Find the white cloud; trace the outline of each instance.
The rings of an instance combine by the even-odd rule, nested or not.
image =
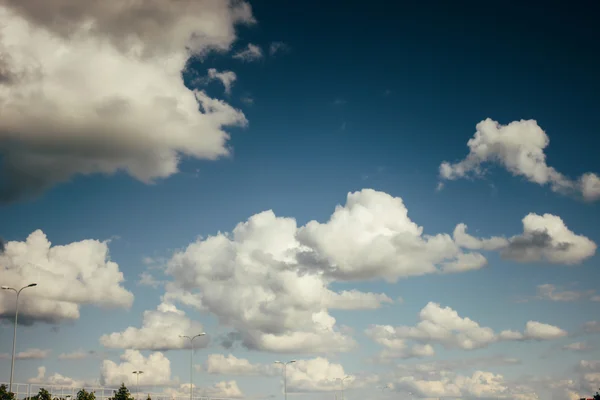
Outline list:
[[[231,94],[231,89],[233,85],[237,78],[237,75],[232,71],[224,71],[220,72],[213,68],[208,69],[208,76],[210,80],[218,79],[223,85],[226,94]]]
[[[214,313],[223,324],[233,326],[241,332],[246,346],[257,349],[278,352],[322,352],[350,350],[356,342],[335,329],[335,319],[329,315],[323,303],[328,290],[321,276],[310,274],[298,275],[296,271],[287,268],[285,261],[294,259],[287,254],[297,246],[294,236],[297,227],[292,219],[276,218],[270,211],[253,216],[247,223],[238,225],[231,236],[220,234],[192,244],[184,251],[175,254],[169,265],[168,272],[176,278],[177,285],[168,285],[166,299],[176,299]]]
[[[136,349],[139,350],[165,350],[180,349],[189,347],[189,340],[180,337],[180,335],[185,335],[192,336],[203,332],[203,326],[198,322],[190,320],[183,311],[177,309],[174,305],[167,303],[161,303],[156,310],[148,310],[144,312],[143,324],[141,328],[129,327],[124,331],[104,335],[100,337],[100,343],[104,346],[111,348]],[[194,348],[202,348],[208,346],[209,338],[206,336],[194,339]]]
[[[233,55],[233,59],[234,58],[247,62],[257,61],[263,57],[263,53],[261,48],[259,46],[249,43],[245,49],[239,51]]]
[[[458,224],[454,231],[454,241],[462,247],[473,250],[499,250],[504,258],[520,262],[527,262],[546,261],[552,263],[565,264],[569,265],[578,264],[595,254],[597,246],[593,241],[582,235],[577,235],[568,228],[560,217],[550,214],[538,215],[534,213],[530,213],[522,219],[523,233],[507,239],[502,237],[493,237],[486,239],[479,239],[466,233],[466,224]]]
[[[15,353],[15,358],[19,360],[36,360],[43,359],[47,358],[52,351],[48,349],[44,350],[40,349],[33,348],[23,351]],[[0,355],[0,359],[8,359],[12,358],[12,354],[4,353]]]
[[[401,278],[436,273],[459,272],[480,268],[487,263],[482,254],[463,252],[462,247],[499,250],[521,260],[539,257],[555,262],[574,263],[589,255],[596,246],[585,237],[572,234],[557,217],[529,215],[524,220],[524,234],[503,240],[494,238],[482,240],[467,235],[465,226],[460,224],[453,239],[449,234],[424,235],[422,228],[409,219],[408,212],[401,199],[368,188],[359,192],[349,193],[345,205],[338,205],[327,223],[312,221],[298,228],[295,219],[278,217],[271,211],[262,212],[237,225],[230,234],[221,233],[200,239],[181,251],[176,252],[168,264],[166,273],[175,279],[166,286],[165,301],[178,302],[216,315],[222,324],[232,327],[240,333],[242,343],[249,348],[275,352],[325,353],[350,350],[355,342],[338,328],[328,309],[372,309],[393,301],[387,295],[350,290],[337,293],[328,288],[333,282],[378,279],[394,282]],[[457,340],[464,340],[463,348],[485,344],[490,332],[485,329],[472,332],[473,336],[452,336]],[[522,243],[530,236],[543,230],[550,237],[545,247],[537,246],[535,240],[527,252],[528,257],[520,257],[519,248],[526,248]],[[431,347],[413,347],[413,355],[427,355],[432,353]]]
[[[310,360],[299,360],[295,363],[287,365],[287,384],[288,392],[294,392],[298,393],[305,392],[315,392],[334,391],[339,390],[340,386],[338,379],[348,376],[350,377],[343,382],[346,387],[351,387],[358,377],[352,375],[348,375],[341,364],[331,363],[327,358],[318,357]]]
[[[413,326],[402,326],[394,327],[387,325],[375,325],[366,330],[366,334],[373,340],[384,347],[385,351],[380,355],[380,359],[391,358],[405,358],[431,356],[435,353],[432,344],[440,344],[448,349],[455,348],[466,350],[472,350],[486,347],[499,341],[520,340],[551,340],[566,336],[566,332],[558,327],[534,321],[527,321],[524,333],[506,330],[498,334],[488,327],[482,327],[476,322],[468,318],[459,316],[457,312],[449,307],[442,308],[438,303],[430,302],[419,312],[420,322]],[[405,340],[414,340],[422,346],[408,348]]]
[[[461,223],[455,227],[453,234],[454,241],[461,247],[474,250],[483,250],[492,251],[499,250],[506,247],[508,244],[508,240],[500,237],[493,237],[486,239],[480,239],[470,235],[466,232],[467,228],[467,224]]]
[[[46,367],[40,366],[37,370],[38,372],[36,377],[28,379],[28,383],[33,384],[41,385],[43,384],[53,386],[69,387],[78,388],[82,388],[87,385],[84,381],[73,379],[62,375],[57,373],[47,377],[46,374]]]
[[[560,217],[549,214],[538,215],[531,213],[522,219],[524,231],[522,235],[511,237],[509,246],[502,250],[503,257],[522,262],[543,261],[570,265],[577,264],[594,255],[597,247],[595,243],[583,235],[578,235],[568,229]]]
[[[297,238],[304,247],[301,254],[301,261],[314,264],[316,269],[323,271],[335,280],[361,280],[381,278],[394,282],[401,278],[443,272],[456,272],[483,267],[486,262],[485,258],[476,256],[478,263],[473,265],[474,258],[463,252],[448,234],[424,235],[423,229],[411,220],[401,198],[393,197],[386,193],[364,188],[362,191],[348,194],[345,206],[337,206],[334,212],[327,223],[312,221],[299,229]]]
[[[394,388],[398,391],[409,391],[422,398],[454,398],[477,399],[500,398],[512,399],[535,400],[539,399],[538,395],[529,388],[509,384],[502,375],[484,371],[476,371],[470,376],[451,373],[446,371],[441,371],[438,377],[429,379],[410,376],[403,376],[397,379],[394,383]]]
[[[82,350],[76,350],[76,351],[69,353],[63,353],[58,356],[59,359],[64,360],[77,360],[87,358],[89,355],[89,353]]]
[[[64,245],[51,246],[46,236],[40,229],[28,236],[25,242],[9,241],[4,252],[0,256],[0,268],[3,284],[13,287],[21,287],[33,282],[38,283],[37,287],[25,289],[22,293],[19,302],[19,322],[28,323],[38,320],[54,323],[64,320],[79,319],[81,305],[93,304],[97,306],[129,308],[133,301],[133,295],[122,286],[124,279],[118,265],[109,259],[108,241],[84,240]],[[0,317],[13,319],[14,315],[14,293],[5,290],[0,292]]]
[[[526,324],[525,334],[525,338],[529,339],[540,340],[550,340],[559,338],[567,336],[567,332],[555,326],[535,321],[528,321]]]
[[[236,38],[235,24],[254,22],[250,6],[242,1],[179,2],[175,5],[162,2],[79,2],[67,8],[58,0],[24,3],[18,0],[6,0],[0,6],[0,52],[11,56],[3,58],[0,102],[4,105],[0,123],[0,148],[8,181],[0,192],[0,201],[11,201],[27,195],[34,195],[57,183],[66,181],[75,175],[123,171],[144,183],[176,174],[181,156],[212,160],[229,154],[227,127],[247,125],[244,114],[225,103],[210,98],[203,92],[191,92],[183,84],[181,73],[190,54],[203,55],[209,51],[228,51]]]
[[[104,360],[101,366],[101,372],[100,381],[102,385],[111,386],[117,386],[123,383],[133,382],[132,372],[138,370],[144,371],[139,376],[139,382],[140,386],[160,386],[172,384],[170,361],[160,352],[151,353],[148,357],[144,357],[138,350],[126,350],[121,357],[121,362],[118,364],[110,360]]]
[[[279,372],[274,367],[260,364],[252,364],[248,359],[238,358],[231,354],[227,356],[220,354],[210,354],[207,358],[204,369],[208,374],[238,376],[250,376],[273,375]]]
[[[549,145],[549,139],[546,133],[540,128],[535,120],[528,120],[514,121],[507,125],[502,125],[488,118],[477,124],[476,132],[467,144],[470,150],[466,158],[456,163],[443,162],[440,166],[440,178],[446,180],[453,180],[472,176],[481,177],[485,172],[483,166],[488,163],[499,163],[515,176],[522,176],[532,182],[542,185],[549,184],[553,191],[564,194],[579,193],[585,200],[592,201],[600,199],[600,178],[594,173],[583,174],[578,180],[572,180],[546,164],[546,156],[543,150]]]

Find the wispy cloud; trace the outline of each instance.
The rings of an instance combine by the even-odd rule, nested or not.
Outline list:
[[[241,60],[245,62],[249,62],[256,61],[263,58],[263,51],[259,46],[249,43],[245,49],[239,51],[233,55],[233,58]]]
[[[280,41],[275,41],[270,44],[269,49],[269,54],[272,56],[277,54],[278,53],[283,53],[288,52],[290,51],[290,47],[285,43]]]
[[[51,351],[50,349],[44,350],[35,348],[31,348],[21,352],[17,353],[15,358],[21,360],[36,360],[43,359],[47,358]],[[2,353],[4,354],[0,354],[0,359],[10,359],[13,355],[6,353]]]

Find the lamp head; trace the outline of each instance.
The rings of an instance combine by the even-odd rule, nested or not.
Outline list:
[[[5,286],[1,286],[0,288],[4,290],[6,290],[10,289],[10,287],[3,285]]]
[[[27,286],[28,287],[33,287],[37,286],[37,283],[32,283]]]

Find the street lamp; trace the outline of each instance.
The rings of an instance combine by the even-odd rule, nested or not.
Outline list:
[[[297,360],[292,360],[287,362],[275,361],[275,364],[279,364],[283,365],[284,373],[284,399],[287,400],[287,365],[290,364],[297,362],[295,361]]]
[[[181,338],[185,338],[189,340],[190,340],[191,347],[190,360],[190,400],[192,400],[193,396],[193,349],[194,351],[193,344],[193,340],[198,337],[204,336],[207,334],[203,332],[201,333],[196,335],[192,337],[183,335],[180,335]]]
[[[139,371],[133,371],[132,373],[136,375],[136,379],[137,393],[138,400],[139,400],[139,375],[144,373],[142,372],[144,371],[137,370]]]
[[[11,368],[10,379],[9,390],[12,394],[12,389],[14,369],[15,356],[16,342],[17,329],[18,315],[18,302],[21,291],[27,288],[37,286],[37,283],[32,283],[23,287],[17,291],[16,289],[11,287],[5,286],[0,287],[3,290],[13,290],[16,294],[16,305],[14,326],[13,345]]]
[[[351,376],[346,376],[343,378],[338,378],[341,382],[341,390],[342,400],[344,400],[344,383],[343,385],[344,380],[351,378],[349,377]]]

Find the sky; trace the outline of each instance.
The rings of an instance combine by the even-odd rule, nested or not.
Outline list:
[[[142,391],[186,397],[190,386],[190,343],[179,336],[207,333],[194,341],[192,384],[197,395],[230,398],[283,398],[283,368],[274,361],[297,361],[285,367],[289,399],[341,399],[342,377],[345,399],[576,399],[593,394],[600,386],[600,295],[597,244],[600,240],[600,140],[595,116],[599,107],[597,6],[589,2],[388,2],[384,1],[296,2],[212,0],[182,1],[0,0],[0,269],[0,284],[17,288],[36,282],[20,294],[14,382],[39,386],[115,387],[124,382],[135,392],[135,370],[145,371],[138,381]],[[0,382],[9,382],[15,307],[14,292],[0,291]]]

